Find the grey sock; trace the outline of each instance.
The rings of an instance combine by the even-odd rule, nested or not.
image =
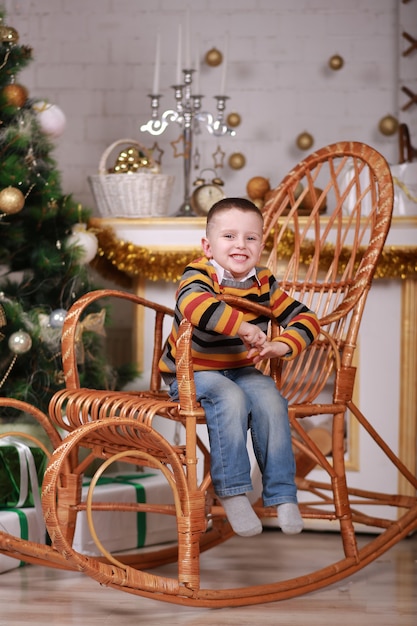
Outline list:
[[[235,533],[241,536],[247,537],[259,534],[262,532],[262,525],[260,520],[254,511],[246,495],[242,494],[241,495],[219,498],[228,519]]]
[[[300,533],[303,529],[303,521],[297,504],[291,503],[284,503],[277,506],[278,518],[278,524],[283,532],[286,534],[296,534]]]

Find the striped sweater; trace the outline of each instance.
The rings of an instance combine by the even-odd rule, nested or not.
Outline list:
[[[174,319],[172,328],[159,363],[159,367],[167,382],[175,372],[176,342],[179,324],[184,317],[193,324],[192,353],[194,370],[216,370],[236,368],[252,365],[252,361],[247,358],[247,349],[236,333],[242,321],[254,323],[263,331],[267,331],[268,317],[259,317],[252,313],[244,313],[217,299],[218,294],[229,294],[242,297],[270,308],[279,324],[284,329],[278,339],[289,346],[289,352],[282,358],[293,359],[318,336],[319,330],[319,323],[316,315],[305,306],[281,290],[275,278],[267,267],[256,267],[256,276],[240,282],[235,280],[225,279],[219,284],[215,269],[208,259],[204,257],[189,264],[185,269],[178,288]]]

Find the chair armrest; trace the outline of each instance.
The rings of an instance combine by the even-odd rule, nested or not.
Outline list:
[[[161,343],[162,339],[162,322],[165,315],[173,316],[173,309],[157,303],[152,302],[134,294],[117,290],[109,289],[102,289],[89,292],[81,297],[72,305],[67,314],[64,322],[61,342],[62,344],[62,361],[66,387],[68,389],[75,389],[80,387],[79,377],[77,363],[76,341],[78,337],[77,328],[87,307],[97,300],[111,297],[129,301],[133,303],[154,310],[156,315],[155,330],[155,334],[160,334],[155,338]],[[154,346],[154,353],[153,366],[156,359],[155,354],[159,347]]]

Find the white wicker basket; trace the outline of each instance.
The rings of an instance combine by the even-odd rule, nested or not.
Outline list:
[[[112,144],[104,151],[99,164],[99,173],[88,177],[89,182],[101,217],[124,217],[133,218],[151,216],[166,216],[168,211],[169,203],[175,178],[171,176],[153,172],[149,169],[142,169],[135,173],[109,174],[107,168],[107,160],[117,146],[126,145],[138,148],[148,156],[151,165],[156,166],[148,150],[135,140],[127,139],[119,139]]]

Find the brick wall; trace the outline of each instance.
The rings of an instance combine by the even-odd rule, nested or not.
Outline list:
[[[407,78],[409,88],[417,91],[417,72],[409,69],[416,61],[417,51],[407,58],[400,55],[408,44],[400,37],[404,28],[416,37],[417,1],[374,0],[196,0],[191,3],[192,45],[194,58],[197,40],[201,59],[212,46],[222,50],[226,33],[230,36],[227,81],[227,112],[238,112],[243,118],[236,137],[218,139],[204,132],[197,138],[202,167],[213,167],[213,154],[217,148],[225,152],[224,167],[219,172],[226,183],[225,190],[228,195],[244,195],[247,180],[254,175],[268,176],[274,185],[305,154],[296,147],[295,138],[303,131],[311,132],[315,140],[314,147],[345,139],[365,141],[378,149],[393,163],[398,159],[397,138],[384,136],[378,130],[379,120],[389,113],[410,124],[415,144],[417,133],[417,105],[401,112],[406,97],[401,92],[402,75]],[[57,104],[65,113],[67,120],[66,132],[57,140],[55,154],[62,176],[64,189],[88,206],[94,206],[86,177],[96,172],[99,159],[105,147],[117,139],[131,136],[151,147],[155,139],[138,130],[150,115],[148,94],[152,85],[156,32],[161,32],[161,79],[162,107],[169,108],[174,105],[171,86],[175,79],[178,24],[184,21],[187,0],[9,0],[3,4],[7,12],[6,23],[19,31],[21,41],[34,49],[34,62],[19,75],[19,80],[29,88],[30,96]],[[179,137],[179,127],[173,127],[157,140],[164,151],[162,165],[165,173],[175,174],[177,178],[171,208],[174,213],[182,197],[182,158],[174,158],[170,143]],[[219,89],[222,67],[212,68],[202,62],[200,74],[201,91],[205,94],[203,108],[214,112],[213,96]],[[242,152],[246,158],[246,166],[240,170],[231,169],[226,162],[231,152]],[[327,62],[335,54],[340,54],[346,62],[340,71],[331,70]],[[193,169],[192,178],[199,173]]]

